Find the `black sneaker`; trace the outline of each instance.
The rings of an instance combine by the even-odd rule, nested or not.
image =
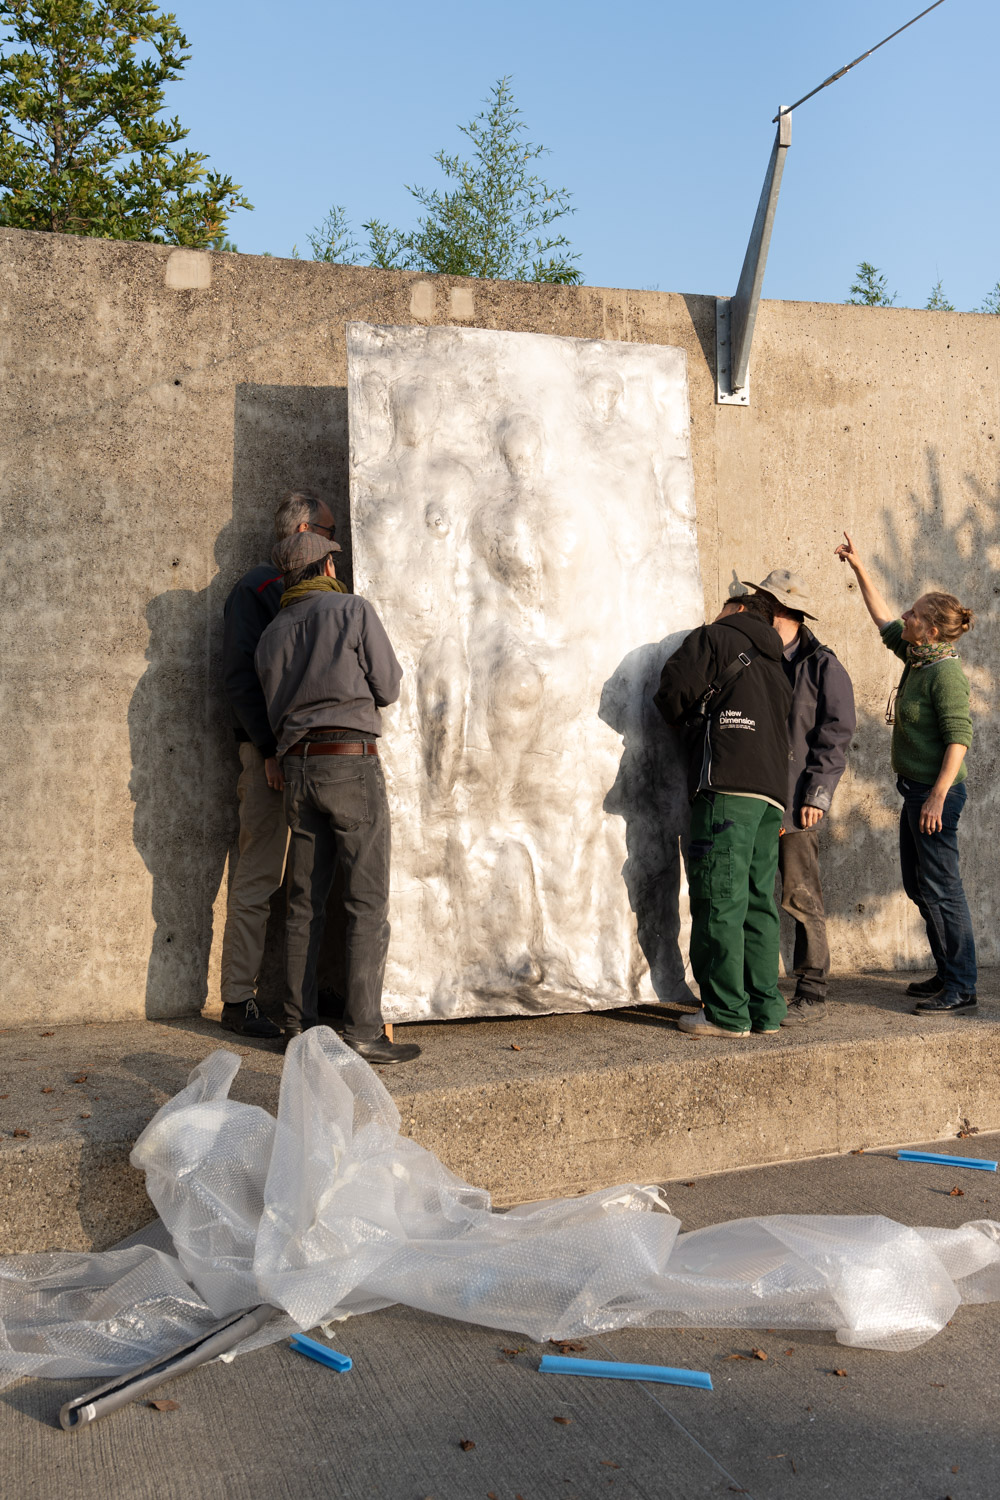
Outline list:
[[[906,994],[917,997],[923,998],[938,995],[945,989],[944,982],[937,974],[929,979],[922,981],[909,983],[906,988]]]
[[[914,1014],[944,1015],[974,1009],[978,1006],[978,998],[976,992],[960,992],[953,990],[947,990],[935,998],[929,998],[917,1004],[914,1009]]]
[[[805,995],[798,995],[788,1004],[788,1012],[779,1024],[783,1027],[792,1027],[824,1020],[826,1013],[826,1001]]]
[[[372,1065],[384,1065],[407,1062],[414,1059],[420,1055],[421,1049],[417,1044],[391,1042],[384,1033],[376,1038],[362,1041],[344,1037],[345,1043],[361,1057]]]
[[[249,997],[245,1002],[224,1004],[220,1023],[222,1028],[240,1035],[261,1039],[276,1040],[281,1034],[280,1029],[264,1015],[260,1011],[254,999]]]

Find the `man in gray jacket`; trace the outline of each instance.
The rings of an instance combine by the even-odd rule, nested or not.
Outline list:
[[[285,583],[279,613],[261,635],[254,660],[277,745],[289,829],[285,1028],[286,1042],[317,1022],[317,965],[326,905],[338,865],[342,874],[346,923],[345,1042],[372,1064],[402,1063],[420,1055],[417,1045],[390,1042],[383,1032],[381,993],[389,939],[388,906],[390,843],[389,810],[377,746],[382,724],[379,709],[397,700],[402,672],[377,613],[367,600],[338,591],[331,542],[305,531],[279,542],[272,555]]]
[[[779,842],[779,868],[782,886],[782,907],[795,921],[793,964],[797,987],[781,1026],[793,1026],[823,1019],[830,958],[819,864],[819,824],[830,811],[832,798],[846,766],[846,752],[857,723],[851,678],[830,648],[820,643],[804,623],[814,619],[802,578],[786,569],[774,569],[761,583],[748,585],[775,603],[774,627],[783,642],[783,667],[794,691],[788,724],[790,745],[789,787],[783,832]]]

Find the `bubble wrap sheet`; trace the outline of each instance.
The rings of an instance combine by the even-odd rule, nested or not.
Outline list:
[[[0,1261],[0,1384],[22,1375],[110,1377],[162,1355],[235,1310],[267,1301],[285,1310],[241,1348],[257,1347],[291,1332],[397,1303],[541,1339],[605,1332],[628,1325],[829,1329],[845,1344],[884,1350],[910,1350],[942,1329],[961,1301],[1000,1301],[1000,1224],[980,1220],[956,1230],[909,1228],[882,1217],[786,1216],[740,1220],[684,1234],[656,1188],[629,1185],[494,1214],[487,1193],[456,1178],[434,1155],[400,1134],[398,1111],[374,1072],[327,1028],[315,1028],[290,1044],[282,1078],[278,1118],[227,1097],[240,1058],[219,1049],[194,1070],[186,1088],[161,1109],[138,1139],[131,1162],[146,1173],[148,1193],[172,1239],[176,1256],[142,1246],[103,1253],[21,1256]]]

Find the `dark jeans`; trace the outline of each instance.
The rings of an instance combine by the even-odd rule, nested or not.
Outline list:
[[[975,992],[977,980],[977,966],[971,918],[960,875],[958,841],[958,822],[968,795],[964,781],[953,786],[946,796],[940,833],[925,834],[918,829],[921,807],[932,787],[899,776],[896,787],[904,798],[900,821],[900,858],[903,884],[907,895],[916,905],[924,921],[938,976],[948,991]]]
[[[795,921],[793,968],[797,978],[796,995],[819,1000],[825,999],[830,960],[819,864],[819,829],[815,828],[784,832],[779,843],[779,867],[782,885],[781,906]]]
[[[345,1035],[357,1041],[375,1039],[382,1030],[381,993],[389,938],[388,901],[390,855],[390,820],[382,768],[376,756],[284,756],[285,808],[291,834],[288,857],[288,910],[286,940],[286,1020],[304,1026],[317,1019],[317,966],[327,900],[338,866],[342,877],[345,923]]]

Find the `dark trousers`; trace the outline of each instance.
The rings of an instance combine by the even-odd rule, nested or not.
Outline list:
[[[286,940],[286,1021],[305,1026],[317,1020],[317,966],[327,901],[338,867],[342,878],[345,925],[345,1035],[359,1041],[375,1039],[382,1030],[381,995],[389,939],[388,902],[390,855],[390,820],[382,768],[376,756],[284,756],[285,808],[291,834],[288,857],[288,910]]]
[[[818,827],[784,832],[779,843],[779,869],[781,877],[781,906],[795,921],[793,969],[797,979],[796,995],[818,1000],[825,1000],[830,963],[823,895],[819,867],[819,836]]]
[[[977,980],[977,965],[972,923],[959,869],[958,822],[967,798],[966,782],[955,784],[946,796],[942,818],[943,828],[938,834],[920,833],[919,819],[922,806],[932,787],[899,777],[896,785],[904,800],[900,820],[900,856],[903,885],[907,895],[916,905],[924,921],[937,973],[948,991],[975,992]]]

